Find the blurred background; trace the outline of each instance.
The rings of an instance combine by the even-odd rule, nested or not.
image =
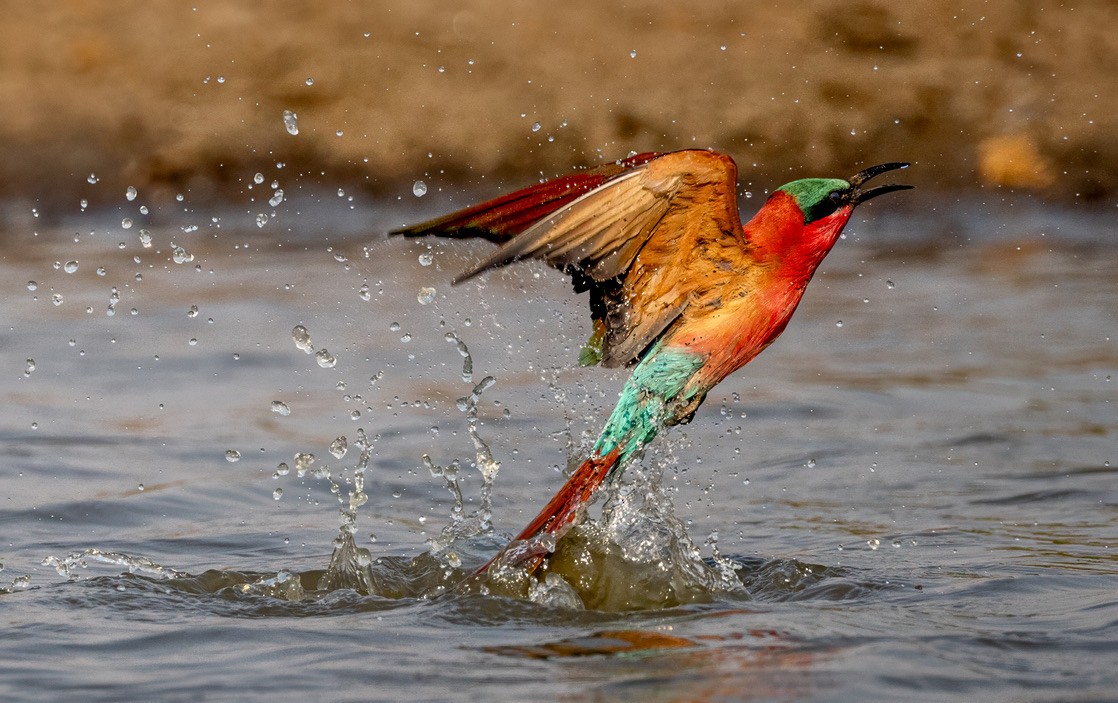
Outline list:
[[[650,1],[489,2],[325,3],[302,1],[255,3],[154,0],[89,3],[72,0],[49,3],[8,3],[0,31],[0,198],[52,202],[90,192],[89,174],[116,200],[122,187],[189,189],[194,201],[238,192],[245,173],[282,164],[306,186],[346,185],[380,193],[404,192],[419,178],[435,189],[488,178],[511,184],[625,156],[630,151],[712,148],[732,154],[739,163],[743,190],[763,190],[804,175],[848,175],[868,163],[904,159],[917,163],[907,181],[932,189],[1010,188],[1065,201],[1112,197],[1118,168],[1117,114],[1118,6],[1113,0],[901,3],[865,0],[776,3],[708,2],[686,6]],[[288,131],[283,112],[295,113],[298,135]]]

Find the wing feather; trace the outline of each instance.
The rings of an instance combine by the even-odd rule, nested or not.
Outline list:
[[[471,227],[488,228],[501,245],[489,256],[453,280],[458,284],[489,270],[523,259],[538,258],[574,276],[577,290],[590,290],[592,314],[606,324],[601,358],[604,366],[622,366],[636,360],[685,313],[689,304],[718,284],[712,277],[713,263],[706,260],[708,250],[747,247],[737,210],[735,163],[727,156],[699,149],[661,154],[641,155],[607,171],[595,171],[598,181],[580,180],[581,191],[565,184],[561,189],[547,182],[530,190],[549,194],[518,201],[515,194],[491,202],[500,203],[501,219],[481,206],[400,232],[407,234],[439,234],[447,237]],[[545,201],[551,209],[531,225],[520,224]]]

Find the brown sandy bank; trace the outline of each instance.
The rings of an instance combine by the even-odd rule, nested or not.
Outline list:
[[[417,178],[436,188],[479,178],[532,178],[645,150],[712,147],[736,156],[745,188],[763,189],[803,174],[846,175],[867,162],[904,159],[919,163],[908,182],[947,189],[992,185],[1024,189],[1050,197],[1090,199],[1114,195],[1118,174],[1118,89],[1118,4],[1111,0],[983,2],[849,2],[755,3],[570,2],[252,3],[132,0],[117,2],[10,3],[0,29],[0,196],[57,201],[78,196],[119,198],[125,186],[190,188],[196,197],[221,196],[260,170],[270,178],[278,161],[305,183],[405,192]],[[297,113],[298,135],[284,130],[283,111]]]

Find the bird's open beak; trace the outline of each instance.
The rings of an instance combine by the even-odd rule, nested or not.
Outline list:
[[[902,162],[891,162],[870,167],[856,174],[848,180],[853,189],[850,195],[850,203],[854,205],[889,192],[913,188],[914,186],[898,184],[887,184],[863,190],[862,184],[880,174],[888,171],[907,168],[910,164]]]

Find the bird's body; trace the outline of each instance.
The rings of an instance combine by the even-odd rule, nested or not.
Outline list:
[[[884,186],[862,191],[861,184],[876,174],[907,165],[893,163],[865,170],[851,179],[802,179],[777,189],[751,221],[741,225],[737,207],[736,166],[730,157],[709,151],[691,150],[660,154],[645,154],[537,185],[438,219],[395,232],[408,235],[481,236],[502,245],[490,256],[458,278],[457,282],[520,259],[539,258],[572,275],[576,291],[589,290],[594,332],[581,361],[612,366],[636,365],[589,456],[541,513],[498,558],[502,562],[536,567],[554,543],[537,536],[555,538],[567,529],[600,484],[627,464],[663,427],[689,421],[712,388],[771,344],[787,325],[817,267],[835,243],[857,203],[903,186]]]

